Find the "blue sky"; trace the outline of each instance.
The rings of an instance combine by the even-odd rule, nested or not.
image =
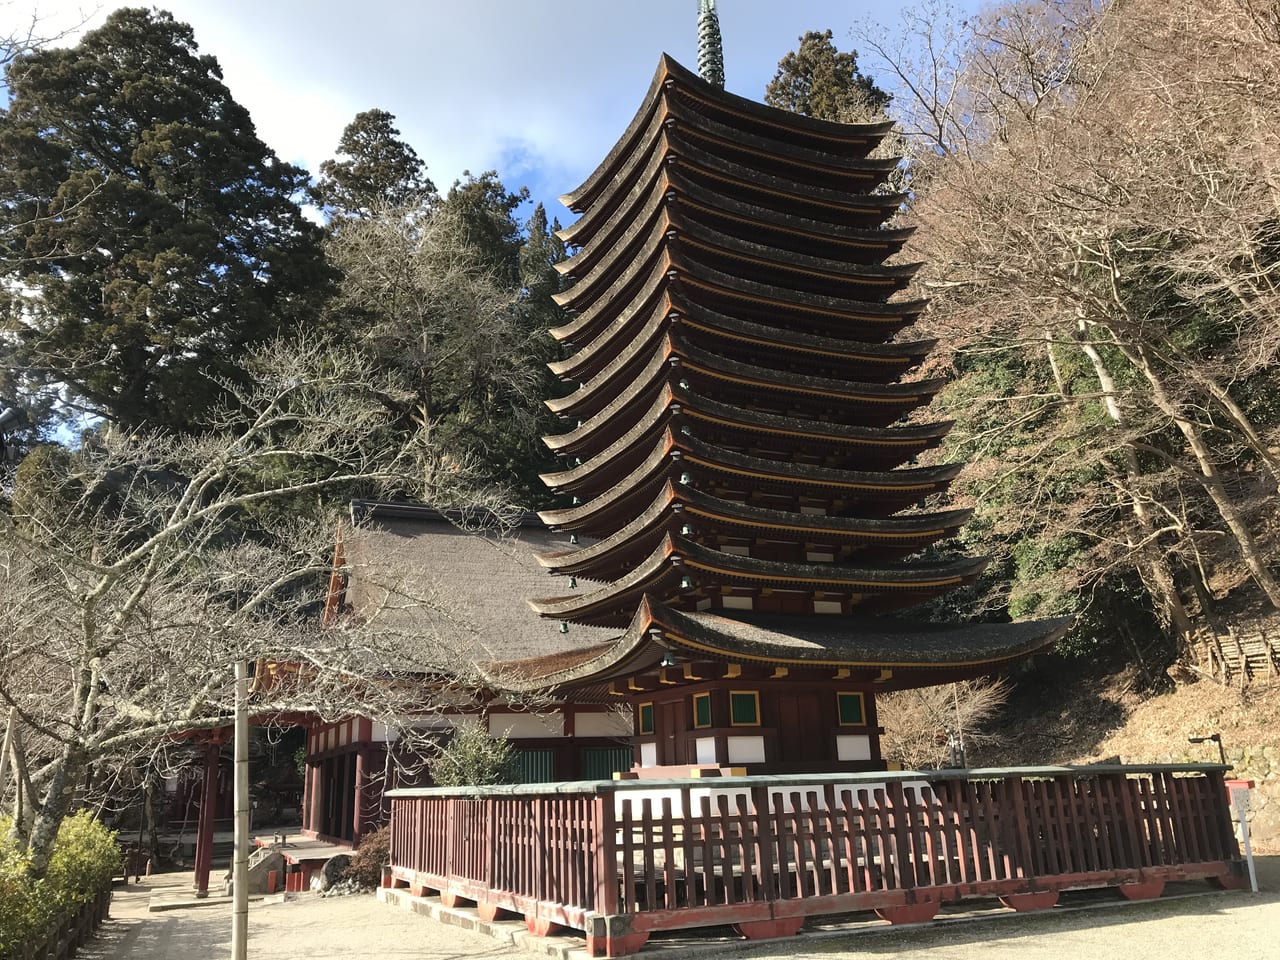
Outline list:
[[[576,187],[601,159],[635,113],[663,51],[692,68],[696,65],[696,0],[422,0],[418,2],[310,0],[173,0],[159,5],[193,26],[201,51],[218,57],[233,95],[250,110],[262,138],[284,158],[314,171],[332,152],[343,128],[358,111],[378,107],[396,114],[403,138],[419,152],[436,184],[444,189],[465,170],[497,169],[509,189],[525,186],[565,223],[573,218],[554,198]],[[902,5],[888,0],[718,0],[725,52],[727,89],[759,100],[779,61],[806,30],[832,28],[839,49],[852,48],[848,29],[862,17],[893,23]],[[0,18],[22,23],[34,8],[47,19],[46,30],[88,18],[90,28],[121,4],[50,0],[0,1]],[[973,9],[979,0],[959,0],[958,8]]]

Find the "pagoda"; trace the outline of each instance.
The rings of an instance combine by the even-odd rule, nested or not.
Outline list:
[[[565,653],[503,666],[503,685],[557,690],[576,699],[621,701],[633,708],[637,773],[669,775],[699,767],[760,773],[881,768],[875,693],[989,674],[1050,644],[1066,630],[1066,621],[948,626],[900,620],[896,613],[976,582],[985,560],[936,554],[935,545],[955,535],[972,511],[935,508],[961,465],[919,466],[916,458],[940,444],[951,425],[921,415],[943,383],[915,375],[936,342],[909,336],[925,304],[905,293],[918,264],[892,263],[911,231],[885,226],[905,198],[884,186],[897,161],[871,157],[891,123],[838,124],[777,110],[725,92],[664,56],[640,111],[596,171],[563,202],[581,218],[559,234],[577,253],[559,266],[572,283],[558,299],[569,321],[551,332],[568,357],[551,365],[568,390],[547,405],[566,421],[567,431],[545,439],[563,465],[542,478],[567,504],[540,514],[547,526],[569,536],[569,547],[543,554],[540,561],[567,586],[530,604],[567,634],[611,628],[617,635]]]

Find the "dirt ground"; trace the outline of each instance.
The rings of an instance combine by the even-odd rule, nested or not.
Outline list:
[[[1150,960],[1192,956],[1197,960],[1271,960],[1280,955],[1280,856],[1257,860],[1263,893],[1205,893],[1131,904],[1099,897],[1089,906],[1022,915],[997,909],[974,916],[907,928],[892,928],[872,922],[852,930],[808,931],[788,940],[747,944],[735,941],[694,945],[690,940],[651,942],[642,955],[752,958],[785,957],[839,960],[889,955],[899,960],[1057,960],[1063,958]],[[522,949],[379,902],[372,895],[332,898],[304,895],[290,902],[251,905],[248,955],[255,960],[351,960],[493,958],[527,955]],[[214,905],[156,913],[146,911],[151,891],[190,884],[190,873],[150,878],[146,884],[117,888],[110,917],[97,938],[77,955],[83,960],[202,960],[230,956],[230,907]]]

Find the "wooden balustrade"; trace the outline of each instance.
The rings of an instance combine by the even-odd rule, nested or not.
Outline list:
[[[1158,765],[670,780],[591,782],[457,790],[392,790],[391,878],[415,891],[438,890],[447,902],[474,900],[487,917],[506,911],[524,914],[531,928],[544,933],[560,924],[586,931],[591,955],[617,956],[638,949],[651,930],[733,923],[747,937],[784,935],[796,931],[807,916],[872,909],[894,923],[929,920],[941,904],[970,897],[999,897],[1015,910],[1050,907],[1064,888],[1114,885],[1131,898],[1157,896],[1167,880],[1201,878],[1231,885],[1240,872],[1221,765]]]

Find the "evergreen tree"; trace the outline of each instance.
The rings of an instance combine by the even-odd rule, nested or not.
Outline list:
[[[38,50],[16,57],[7,74],[12,100],[0,119],[0,263],[5,281],[0,296],[12,335],[0,340],[0,394],[60,384],[72,404],[129,427],[141,424],[187,429],[218,393],[210,375],[241,378],[237,363],[248,347],[311,318],[332,281],[319,245],[320,231],[305,219],[294,199],[307,183],[306,171],[280,161],[258,137],[247,111],[231,97],[215,58],[199,53],[191,28],[160,11],[120,9],[72,48]]]
[[[399,138],[400,131],[394,126],[395,115],[380,109],[372,109],[358,114],[344,129],[336,152],[345,159],[329,159],[320,165],[321,178],[314,188],[314,194],[319,203],[338,215],[366,215],[377,206],[400,206],[419,199],[429,203],[437,198],[436,187],[425,174],[425,166],[412,147]]]
[[[774,78],[766,87],[765,102],[772,106],[818,118],[843,122],[861,122],[882,119],[892,97],[860,71],[856,51],[839,52],[832,42],[833,34],[829,29],[823,32],[810,31],[801,36],[798,49],[787,53],[780,61]]]

